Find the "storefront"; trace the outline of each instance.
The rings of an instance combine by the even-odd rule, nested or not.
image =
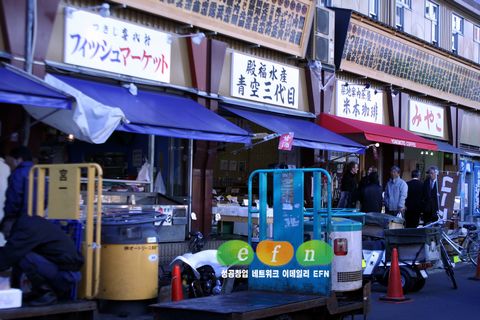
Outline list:
[[[314,123],[315,115],[310,114],[306,92],[305,69],[229,50],[223,69],[220,92],[220,114],[251,133],[254,138],[250,146],[229,145],[219,149],[214,173],[215,201],[216,205],[213,209],[219,219],[236,222],[234,230],[235,233],[245,234],[246,207],[242,205],[247,198],[247,183],[249,174],[256,169],[275,168],[294,168],[308,166],[314,161],[314,152],[319,150],[358,154],[363,152],[364,146],[332,132]]]
[[[378,169],[381,181],[385,183],[388,179],[390,167],[395,164],[402,166],[395,153],[401,152],[399,148],[413,152],[426,149],[430,153],[437,150],[436,144],[429,140],[425,139],[398,127],[389,126],[391,113],[384,102],[387,98],[384,91],[369,84],[360,85],[348,80],[338,80],[336,86],[336,97],[333,107],[331,108],[332,114],[322,113],[318,118],[318,123],[326,128],[351,138],[369,147],[365,155],[360,162],[362,172],[372,165]]]
[[[462,159],[460,162],[460,167],[464,177],[463,186],[462,190],[464,195],[464,203],[465,221],[473,221],[480,217],[480,142],[478,138],[480,133],[480,117],[477,113],[465,111],[463,114],[461,132],[460,138],[461,148],[463,152]]]

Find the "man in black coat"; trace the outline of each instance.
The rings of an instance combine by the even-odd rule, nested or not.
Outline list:
[[[433,166],[428,169],[428,176],[423,185],[423,200],[422,198],[423,206],[423,220],[425,224],[435,221],[438,219],[437,213],[439,209],[439,197],[437,179],[439,170]]]
[[[369,212],[375,212],[380,213],[382,210],[382,205],[383,201],[382,194],[382,188],[379,183],[379,179],[377,171],[373,171],[368,174],[367,179],[367,183],[360,191],[360,195],[361,211],[366,213]]]
[[[74,284],[80,280],[80,270],[83,264],[83,258],[78,252],[72,239],[58,226],[41,217],[23,215],[18,218],[11,228],[5,247],[0,247],[0,272],[13,268],[16,273],[24,273],[32,285],[32,292],[36,299],[29,303],[33,306],[48,305],[57,302],[57,298],[67,298]]]
[[[406,201],[406,211],[405,215],[406,225],[407,228],[415,228],[419,225],[419,220],[423,210],[423,206],[422,202],[424,185],[419,179],[421,173],[417,170],[413,170],[411,173],[411,180],[407,182],[408,188],[408,193]]]

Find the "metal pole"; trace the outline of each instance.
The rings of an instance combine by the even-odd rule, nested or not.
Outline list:
[[[169,170],[168,179],[168,184],[169,184],[168,189],[168,193],[172,198],[175,194],[174,189],[175,183],[174,179],[175,165],[175,144],[174,146],[175,141],[174,138],[169,138],[169,149],[168,166]]]
[[[36,4],[36,0],[28,0],[27,7],[27,23],[26,30],[25,53],[25,71],[32,74],[33,60],[33,49],[34,51],[33,45],[34,21],[36,12],[35,11]]]
[[[191,218],[192,206],[193,184],[193,140],[189,138],[188,151],[188,232],[190,235],[191,229]]]
[[[149,135],[149,156],[150,170],[149,174],[150,182],[150,192],[154,192],[154,188],[155,180],[154,174],[155,156],[155,136],[153,135]]]
[[[34,49],[35,43],[34,39],[36,12],[36,0],[28,0],[27,5],[27,21],[25,43],[25,71],[31,74],[33,69],[33,65]],[[28,145],[30,134],[31,121],[30,117],[28,113],[26,113],[24,123],[24,138],[22,142],[24,146]]]

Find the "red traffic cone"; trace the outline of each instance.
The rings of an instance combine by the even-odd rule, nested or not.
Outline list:
[[[398,260],[398,255],[397,248],[393,248],[392,252],[391,263],[389,274],[388,286],[387,295],[379,298],[380,300],[393,302],[403,302],[411,299],[404,297],[403,290],[401,282],[401,275]]]
[[[175,264],[172,271],[171,298],[172,301],[179,301],[184,299],[183,294],[183,289],[181,272],[179,264]]]
[[[471,280],[473,280],[480,281],[480,252],[477,256],[477,264],[475,276],[468,278]]]

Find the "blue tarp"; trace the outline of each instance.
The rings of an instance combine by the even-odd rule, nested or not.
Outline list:
[[[465,155],[466,153],[462,150],[455,147],[445,142],[437,141],[434,142],[437,144],[438,148],[439,151],[446,152],[454,154]]]
[[[363,153],[365,148],[364,146],[309,121],[295,117],[291,117],[258,111],[249,110],[227,106],[221,106],[226,110],[272,131],[276,133],[283,134],[293,132],[294,134],[293,145],[296,146],[316,149],[345,152],[352,152]]]
[[[251,135],[246,131],[240,128],[199,104],[190,99],[146,90],[137,90],[137,95],[133,95],[124,87],[65,76],[55,75],[60,80],[75,88],[91,98],[105,105],[118,108],[123,111],[128,122],[121,123],[116,130],[138,133],[180,138],[227,142],[246,143],[251,143]]]
[[[38,107],[44,107],[60,109],[69,109],[73,100],[74,99],[51,87],[42,80],[19,69],[12,67],[0,65],[0,102],[13,104],[28,105]]]

